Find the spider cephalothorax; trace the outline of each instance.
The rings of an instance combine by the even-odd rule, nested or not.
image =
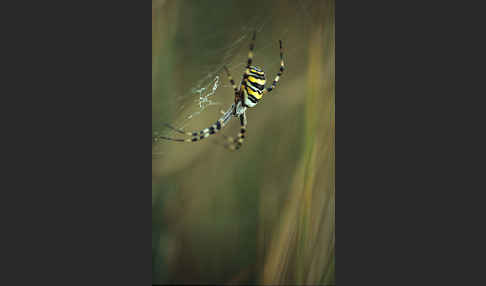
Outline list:
[[[256,33],[254,32],[250,45],[250,49],[248,56],[247,66],[239,87],[238,88],[225,65],[224,67],[235,93],[235,102],[223,115],[220,119],[211,126],[200,131],[188,132],[175,128],[167,124],[168,127],[181,134],[187,135],[191,137],[186,139],[171,138],[162,136],[158,136],[152,139],[157,142],[159,138],[169,140],[180,142],[194,142],[204,139],[217,132],[224,127],[232,116],[239,118],[241,126],[240,131],[236,138],[228,137],[228,143],[226,147],[232,150],[236,150],[240,148],[245,137],[247,120],[246,117],[246,108],[253,107],[261,100],[264,95],[270,92],[275,88],[278,81],[284,70],[284,66],[282,44],[282,40],[279,41],[280,49],[280,69],[270,87],[265,88],[265,75],[262,69],[252,65],[254,44]]]

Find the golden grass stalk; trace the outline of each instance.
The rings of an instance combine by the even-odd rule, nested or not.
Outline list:
[[[335,218],[334,143],[335,133],[334,106],[334,30],[333,7],[332,3],[327,3],[331,5],[322,10],[328,11],[326,24],[321,23],[317,28],[311,38],[309,47],[308,86],[305,103],[305,126],[304,147],[301,154],[297,170],[294,176],[288,203],[284,210],[280,225],[274,235],[264,267],[262,280],[264,284],[280,285],[285,284],[321,284],[325,285],[334,284],[334,272]]]

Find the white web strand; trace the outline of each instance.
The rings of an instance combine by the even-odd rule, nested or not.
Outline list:
[[[214,96],[219,86],[219,82],[220,78],[217,74],[213,81],[213,85],[211,90],[207,92],[206,92],[209,86],[200,88],[199,89],[195,88],[191,89],[193,94],[197,94],[200,96],[195,101],[198,105],[199,106],[199,110],[186,116],[184,121],[182,125],[186,122],[192,119],[193,117],[198,115],[205,110],[208,106],[215,105],[221,105],[221,103],[214,101],[208,97],[213,96]]]

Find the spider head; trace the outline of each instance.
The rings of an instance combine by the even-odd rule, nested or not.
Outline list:
[[[246,71],[244,75],[244,80],[243,84],[244,90],[248,96],[248,98],[245,103],[250,107],[252,107],[257,104],[260,99],[262,98],[263,92],[265,88],[265,81],[266,83],[265,75],[263,70],[259,68],[254,66],[250,66]]]

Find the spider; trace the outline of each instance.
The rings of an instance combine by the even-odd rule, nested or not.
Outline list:
[[[235,93],[234,98],[234,103],[226,112],[220,111],[224,115],[211,126],[200,131],[188,132],[176,128],[168,124],[165,124],[167,127],[181,134],[192,137],[185,139],[172,138],[161,136],[154,137],[154,141],[158,141],[159,138],[178,142],[194,142],[199,141],[211,135],[216,133],[226,126],[231,117],[239,117],[241,126],[239,133],[236,138],[225,136],[228,142],[224,146],[231,150],[238,150],[242,145],[245,137],[247,121],[246,114],[247,108],[255,107],[264,95],[274,90],[284,70],[284,63],[283,56],[282,41],[279,39],[280,51],[280,69],[271,86],[266,88],[265,87],[266,80],[264,71],[256,66],[252,66],[254,44],[256,37],[256,32],[253,32],[252,40],[250,44],[246,69],[239,86],[237,87],[227,67],[223,66]]]

